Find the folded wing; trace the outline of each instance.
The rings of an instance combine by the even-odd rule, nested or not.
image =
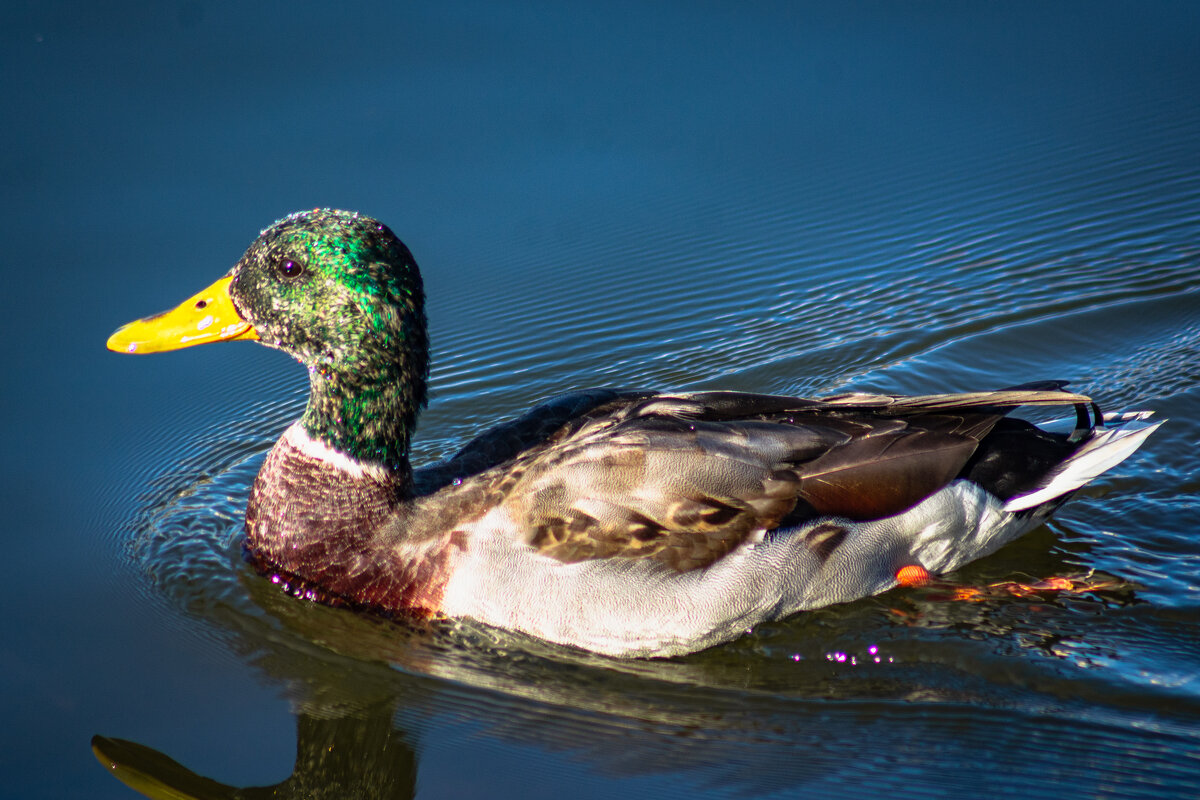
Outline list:
[[[710,565],[741,544],[776,528],[825,515],[864,520],[886,517],[910,508],[960,476],[1008,410],[1022,404],[1087,404],[1088,398],[1052,389],[1019,389],[1000,392],[914,397],[847,395],[820,401],[733,393],[631,397],[601,414],[577,418],[538,446],[519,455],[490,490],[519,522],[530,546],[565,563],[604,558],[653,559],[680,572]]]

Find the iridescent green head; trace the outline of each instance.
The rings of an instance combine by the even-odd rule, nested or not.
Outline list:
[[[262,232],[229,274],[173,310],[125,325],[108,340],[109,349],[130,353],[149,353],[222,340],[255,339],[291,354],[310,370],[310,399],[301,422],[309,434],[356,459],[403,467],[417,414],[425,402],[428,371],[428,345],[421,278],[411,253],[383,223],[352,212],[319,209],[290,215]]]
[[[238,310],[253,326],[262,342],[286,351],[308,367],[353,369],[397,358],[415,344],[423,353],[426,349],[422,283],[414,259],[403,243],[381,222],[355,213],[322,209],[290,215],[263,231],[234,267],[229,292]]]
[[[264,343],[289,353],[309,369],[311,389],[309,404],[302,421],[310,434],[355,457],[397,466],[405,455],[418,412],[425,402],[428,370],[428,344],[421,277],[410,251],[386,226],[374,219],[351,212],[322,209],[290,215],[262,232],[233,269],[229,292],[235,307]]]

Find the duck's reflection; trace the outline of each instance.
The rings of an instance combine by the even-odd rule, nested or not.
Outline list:
[[[448,721],[467,721],[493,739],[577,754],[608,776],[664,772],[684,773],[756,793],[791,787],[878,787],[896,779],[895,764],[943,770],[957,758],[964,765],[1008,739],[1009,755],[1026,750],[1026,724],[1003,707],[1024,705],[1011,689],[1012,670],[1037,668],[993,652],[1009,623],[1021,624],[1020,637],[1038,636],[1028,617],[984,603],[947,606],[942,600],[923,602],[919,593],[880,598],[808,615],[802,622],[765,627],[743,641],[683,659],[668,661],[615,661],[465,625],[416,630],[388,621],[297,601],[252,575],[243,583],[259,613],[235,615],[230,643],[291,695],[296,711],[297,753],[291,777],[272,786],[233,787],[199,775],[151,747],[98,735],[92,745],[102,764],[133,789],[153,798],[413,797],[423,732]],[[987,639],[940,639],[913,616],[939,628],[944,624],[987,631]],[[989,664],[1006,674],[1002,681],[988,677]]]
[[[160,752],[134,742],[97,736],[91,741],[95,755],[120,780],[148,797],[178,800],[182,798],[243,800],[330,797],[399,800],[415,796],[416,754],[404,733],[393,726],[393,707],[389,706],[361,710],[352,717],[326,718],[302,712],[297,715],[297,753],[292,775],[276,785],[240,788],[223,784],[195,773]]]

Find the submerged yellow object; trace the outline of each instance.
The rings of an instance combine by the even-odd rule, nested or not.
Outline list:
[[[118,352],[139,354],[168,351],[201,344],[227,340],[248,339],[255,340],[259,338],[251,324],[244,320],[234,305],[229,293],[232,275],[226,275],[173,309],[128,323],[113,333],[107,341],[108,349]]]

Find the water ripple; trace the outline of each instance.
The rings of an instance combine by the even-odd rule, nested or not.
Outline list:
[[[646,752],[676,768],[695,761],[711,779],[774,792],[780,770],[755,783],[761,759],[795,765],[789,779],[816,789],[852,785],[910,794],[931,788],[912,781],[940,775],[938,790],[977,786],[976,767],[1005,777],[1005,794],[1045,785],[1044,773],[1129,798],[1184,792],[1195,776],[1200,698],[1194,642],[1200,634],[1200,586],[1197,388],[1200,375],[1200,174],[1194,162],[1195,111],[1159,128],[1151,106],[1128,122],[1147,131],[1144,149],[1114,139],[1082,154],[1076,144],[1039,142],[928,181],[913,180],[940,163],[932,144],[883,174],[850,165],[812,170],[810,162],[782,163],[769,175],[717,170],[704,176],[706,193],[652,197],[575,235],[495,240],[486,275],[451,287],[455,273],[432,256],[426,269],[434,345],[433,399],[418,431],[417,461],[446,456],[485,426],[559,391],[599,384],[813,393],[851,388],[921,392],[993,388],[1032,379],[1067,378],[1111,407],[1147,406],[1172,419],[1137,456],[1081,493],[1052,524],[954,576],[973,583],[1094,570],[1113,577],[1115,589],[1071,597],[1007,598],[964,605],[906,590],[773,623],[725,647],[673,661],[618,663],[463,624],[413,633],[393,624],[283,600],[241,563],[241,514],[261,456],[303,403],[303,373],[293,366],[263,373],[250,361],[228,376],[253,388],[254,399],[217,405],[234,412],[174,442],[128,448],[129,481],[142,491],[134,514],[114,531],[171,625],[180,611],[206,635],[285,675],[295,662],[334,664],[340,675],[366,676],[382,660],[398,675],[438,685],[436,716],[488,721],[516,741],[583,742],[631,773]],[[859,774],[826,774],[850,752]],[[190,429],[194,419],[184,413],[163,423],[170,430]]]

